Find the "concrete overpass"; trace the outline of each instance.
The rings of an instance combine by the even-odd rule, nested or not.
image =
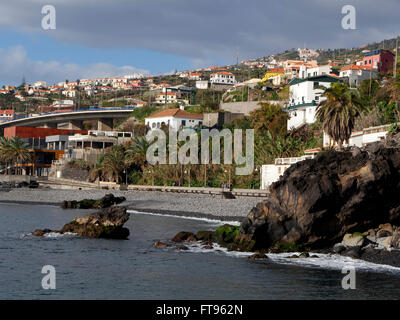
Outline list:
[[[61,112],[41,114],[37,116],[30,116],[16,119],[0,123],[0,129],[3,129],[7,127],[18,126],[40,127],[49,128],[57,128],[58,124],[67,123],[67,127],[62,127],[73,130],[83,130],[83,121],[90,120],[97,120],[98,124],[98,130],[103,131],[109,131],[113,129],[113,119],[124,119],[129,117],[129,116],[136,107],[131,107],[129,108],[92,108],[84,110],[80,110],[65,112]]]

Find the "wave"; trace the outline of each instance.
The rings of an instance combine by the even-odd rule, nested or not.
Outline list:
[[[377,264],[358,259],[355,259],[335,254],[310,253],[311,256],[317,256],[317,258],[307,257],[309,258],[288,258],[292,255],[299,255],[301,252],[292,252],[290,253],[266,254],[269,260],[264,261],[270,261],[278,264],[291,265],[296,265],[304,267],[333,270],[341,270],[346,267],[353,267],[358,271],[368,271],[392,273],[400,276],[400,268],[387,265]],[[239,258],[245,258],[254,254],[250,252],[245,252],[229,251],[225,248],[213,243],[213,249],[205,249],[200,242],[195,242],[193,243],[185,243],[185,245],[190,250],[183,250],[180,252],[203,253],[225,254],[232,257]]]
[[[228,221],[216,219],[205,218],[197,217],[185,216],[169,214],[151,213],[147,212],[143,212],[135,210],[127,210],[128,213],[137,214],[148,215],[157,216],[168,217],[186,219],[193,220],[202,221],[215,224],[229,224],[237,226],[241,225],[240,224],[240,222],[236,221]]]

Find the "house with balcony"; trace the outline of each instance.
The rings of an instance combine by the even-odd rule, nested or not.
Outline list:
[[[332,84],[342,81],[338,77],[330,75],[322,75],[320,76],[311,77],[300,79],[302,78],[295,78],[290,83],[290,100],[285,109],[289,114],[289,118],[287,124],[287,129],[297,128],[305,124],[311,124],[315,122],[316,118],[316,111],[319,104],[325,99],[322,95],[326,88],[330,88]]]
[[[181,109],[177,108],[175,109],[170,109],[159,112],[150,116],[145,119],[145,123],[149,128],[154,129],[158,129],[165,125],[175,130],[179,130],[181,128],[189,128],[203,125],[203,114],[195,114],[189,113]]]
[[[383,73],[384,74],[388,72],[393,70],[393,67],[395,56],[390,50],[386,50],[382,49],[381,50],[369,51],[364,53],[363,64],[364,66],[368,66],[378,70],[379,73]]]
[[[225,84],[234,85],[236,82],[235,75],[229,72],[223,71],[219,71],[221,72],[216,72],[211,74],[210,76],[210,80],[211,84]]]

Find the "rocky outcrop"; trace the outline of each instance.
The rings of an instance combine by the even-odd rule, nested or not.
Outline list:
[[[42,236],[47,233],[54,232],[63,234],[64,233],[73,233],[83,237],[94,238],[119,239],[127,239],[129,235],[129,230],[123,226],[129,218],[129,213],[126,212],[126,208],[120,207],[110,207],[112,208],[103,209],[96,213],[80,218],[76,218],[67,224],[60,230],[51,230],[47,229],[41,230],[36,230],[31,234],[37,236]]]
[[[400,142],[400,136],[398,135],[385,141],[372,144],[363,149],[355,148],[340,152],[330,150],[319,153],[315,158],[296,163],[287,169],[279,181],[273,184],[270,189],[270,197],[253,208],[240,227],[240,235],[249,237],[255,241],[254,249],[265,248],[270,248],[277,244],[300,244],[307,250],[326,248],[340,241],[347,233],[351,234],[374,228],[385,223],[400,224]],[[397,235],[392,241],[398,243],[399,239]],[[361,239],[346,239],[357,241]]]
[[[108,208],[114,205],[119,204],[125,201],[127,199],[124,197],[116,197],[112,194],[106,194],[104,197],[98,200],[89,199],[85,199],[80,201],[64,201],[61,206],[65,209],[95,209]]]
[[[334,245],[332,251],[335,253],[354,258],[363,259],[371,262],[389,264],[393,266],[400,267],[400,248],[398,240],[400,237],[400,227],[393,226],[389,224],[383,224],[377,228],[369,230],[363,233],[346,234],[341,242]]]

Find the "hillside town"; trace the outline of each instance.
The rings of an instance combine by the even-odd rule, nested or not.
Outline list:
[[[0,125],[3,135],[0,146],[3,174],[54,179],[75,179],[96,184],[104,183],[163,186],[210,187],[222,187],[267,190],[292,164],[313,157],[323,149],[353,145],[360,147],[383,138],[397,124],[398,64],[396,47],[386,49],[380,44],[372,44],[359,49],[315,50],[304,47],[265,57],[225,66],[213,66],[192,70],[176,71],[172,74],[148,76],[135,74],[104,78],[68,80],[52,85],[39,80],[29,84],[23,79],[20,85],[4,85],[0,92]],[[184,128],[201,129],[254,129],[256,134],[255,145],[255,170],[249,177],[234,176],[232,166],[194,165],[187,168],[150,165],[145,158],[148,143],[144,137],[150,129],[179,130]],[[328,132],[318,111],[324,105],[332,100],[340,89],[342,96],[353,95],[365,107],[353,125],[351,137],[339,140]]]

